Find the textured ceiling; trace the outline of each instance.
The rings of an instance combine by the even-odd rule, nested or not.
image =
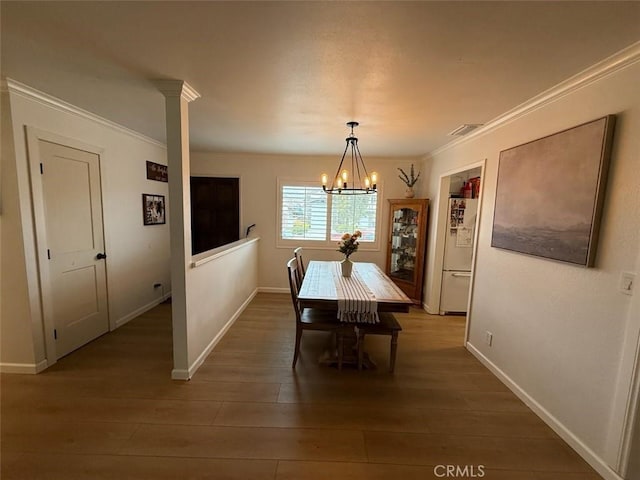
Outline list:
[[[164,142],[164,100],[151,81],[161,78],[184,79],[203,96],[190,107],[192,150],[277,153],[339,154],[343,148],[347,121],[356,119],[361,125],[357,131],[363,155],[422,155],[452,140],[446,134],[463,123],[484,123],[640,39],[640,3],[634,2],[158,2],[1,2],[2,74]]]

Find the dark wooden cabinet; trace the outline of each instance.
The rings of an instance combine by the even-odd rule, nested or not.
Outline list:
[[[192,256],[236,241],[240,239],[239,178],[215,177],[191,177],[191,216],[192,238]]]
[[[404,292],[415,304],[420,305],[422,301],[423,284],[426,249],[426,235],[429,199],[389,199],[390,208],[389,231],[386,267],[386,273]]]

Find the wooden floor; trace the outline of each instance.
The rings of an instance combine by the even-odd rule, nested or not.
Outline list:
[[[462,347],[464,318],[431,316],[419,310],[397,316],[404,328],[400,335],[395,375],[387,373],[388,337],[367,337],[366,348],[380,366],[372,371],[342,370],[319,365],[317,359],[327,339],[325,332],[304,332],[301,357],[295,371],[290,368],[294,338],[294,319],[289,295],[261,294],[256,297],[189,382],[172,381],[170,305],[162,305],[61,360],[40,375],[1,375],[1,479],[14,479],[249,479],[354,479],[442,479],[448,464],[467,471],[456,477],[513,480],[599,480],[591,468]]]

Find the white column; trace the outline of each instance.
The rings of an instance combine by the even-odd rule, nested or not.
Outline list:
[[[154,82],[166,98],[166,126],[169,188],[171,272],[173,342],[173,355],[174,365],[171,378],[189,380],[188,347],[188,320],[189,316],[186,293],[186,277],[191,258],[190,172],[188,104],[201,96],[185,82],[180,80],[159,80]]]

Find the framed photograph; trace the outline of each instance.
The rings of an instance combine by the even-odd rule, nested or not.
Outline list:
[[[164,224],[166,223],[165,216],[165,195],[142,194],[143,212],[143,221],[144,225],[153,225]]]
[[[601,212],[603,203],[615,121],[615,117],[610,115],[504,151],[500,153],[492,238],[492,246],[531,255],[587,267],[594,266]]]
[[[147,179],[163,182],[168,182],[168,166],[148,161],[146,161],[146,173]]]

